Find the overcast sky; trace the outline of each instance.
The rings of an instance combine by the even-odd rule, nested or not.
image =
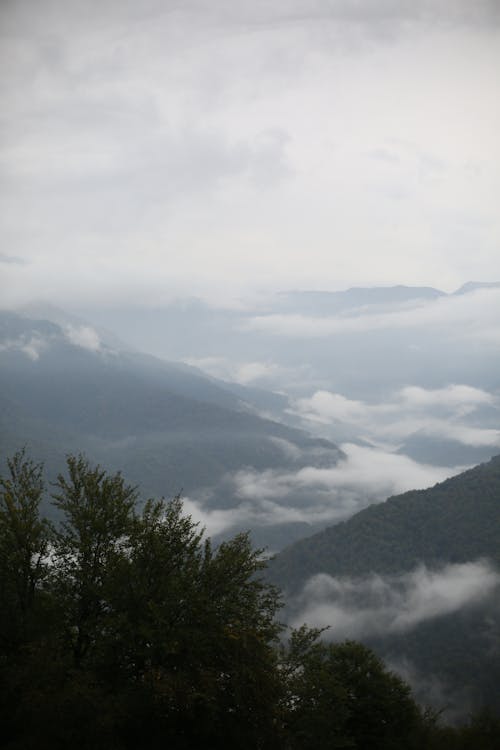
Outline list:
[[[356,284],[427,284],[450,291],[468,280],[500,280],[500,95],[500,4],[495,0],[138,0],[2,0],[0,7],[0,234],[0,294],[8,304],[45,296],[61,304],[117,302],[160,303],[174,294],[202,294],[221,299],[259,289],[310,288],[337,289]]]

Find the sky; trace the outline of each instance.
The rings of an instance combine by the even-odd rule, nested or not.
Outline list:
[[[253,0],[142,0],[3,0],[0,6],[0,294],[4,304],[13,305],[44,297],[62,305],[164,304],[176,296],[201,296],[221,304],[254,291],[294,288],[339,289],[354,285],[425,284],[451,291],[469,280],[500,280],[500,138],[500,98],[497,91],[500,66],[500,4],[495,0]]]

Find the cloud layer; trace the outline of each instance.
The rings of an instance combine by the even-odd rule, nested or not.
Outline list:
[[[233,530],[275,526],[286,524],[328,525],[343,520],[372,503],[411,489],[426,488],[459,472],[464,467],[439,467],[420,464],[407,457],[378,449],[343,443],[340,448],[346,456],[336,464],[319,467],[316,455],[315,465],[306,465],[296,469],[258,471],[253,469],[245,469],[225,477],[222,484],[225,492],[232,498],[232,508],[217,508],[218,488],[205,492],[203,499],[185,498],[185,510],[206,529],[208,535],[215,535]],[[303,462],[307,458],[298,447],[290,444],[282,446],[284,453]]]
[[[249,287],[341,287],[353,283],[430,283],[450,289],[471,278],[500,278],[498,211],[500,106],[496,94],[500,59],[498,3],[494,2],[348,2],[344,0],[244,2],[157,2],[21,0],[1,3],[0,89],[3,103],[0,156],[3,259],[2,296],[13,304],[43,293],[62,304],[97,301],[107,304],[133,299],[138,304],[161,303],[176,290],[226,299]],[[297,320],[285,324],[310,331],[309,322]]]
[[[304,622],[314,627],[330,627],[330,636],[336,639],[355,638],[405,632],[426,621],[451,614],[467,606],[472,606],[486,600],[500,585],[500,573],[486,561],[448,565],[438,570],[430,570],[422,566],[407,574],[396,576],[382,576],[373,574],[363,579],[335,578],[325,574],[319,574],[311,578],[305,585],[300,595],[292,602],[293,618],[292,625],[298,626]]]
[[[324,425],[350,425],[369,440],[398,443],[413,435],[438,438],[476,447],[483,446],[500,447],[500,429],[484,426],[481,419],[475,424],[475,412],[483,407],[488,407],[494,415],[500,408],[499,397],[482,389],[462,384],[451,384],[443,388],[427,389],[417,386],[406,386],[396,392],[390,401],[372,404],[327,391],[318,391],[310,397],[296,400],[292,411],[308,422]]]
[[[23,334],[15,338],[4,338],[0,343],[0,351],[17,351],[24,354],[33,361],[37,361],[43,353],[49,351],[54,344],[64,341],[76,347],[82,348],[92,352],[98,352],[102,350],[102,343],[98,334],[91,326],[81,325],[68,325],[61,328],[60,333],[47,334],[36,330]]]
[[[357,334],[375,331],[394,331],[406,329],[425,329],[432,326],[434,332],[449,329],[454,337],[462,339],[476,339],[500,343],[500,288],[487,288],[472,291],[467,294],[443,297],[430,301],[424,300],[387,311],[377,311],[376,306],[348,311],[338,316],[309,316],[293,314],[274,314],[255,316],[244,323],[246,328],[268,334],[293,338],[329,338],[341,334]]]

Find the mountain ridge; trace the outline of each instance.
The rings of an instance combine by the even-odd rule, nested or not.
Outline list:
[[[439,565],[447,562],[458,563],[489,555],[500,564],[500,454],[488,461],[426,489],[414,490],[388,498],[385,502],[373,504],[346,520],[326,528],[319,533],[295,543],[280,552],[270,563],[270,578],[285,589],[293,582],[294,590],[310,576],[320,572],[332,575],[363,575],[369,573],[391,573],[411,570],[420,563]],[[450,521],[453,517],[460,530],[458,536],[450,539]],[[478,514],[479,504],[483,510],[483,515]],[[481,492],[480,503],[476,499]]]

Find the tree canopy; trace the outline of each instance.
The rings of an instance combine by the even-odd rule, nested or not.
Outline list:
[[[80,748],[90,750],[222,747],[241,748],[357,748],[368,750],[418,746],[428,727],[407,686],[368,649],[358,643],[323,644],[318,631],[301,628],[287,639],[278,618],[281,593],[261,576],[265,566],[261,551],[253,549],[247,534],[241,534],[215,548],[183,509],[180,498],[151,500],[138,509],[138,493],[118,474],[110,476],[81,456],[69,456],[66,475],[58,477],[52,497],[61,519],[55,526],[40,517],[39,508],[45,490],[41,467],[21,453],[8,461],[6,476],[0,479],[0,746],[12,750]],[[483,737],[495,725],[484,721],[478,725]]]

